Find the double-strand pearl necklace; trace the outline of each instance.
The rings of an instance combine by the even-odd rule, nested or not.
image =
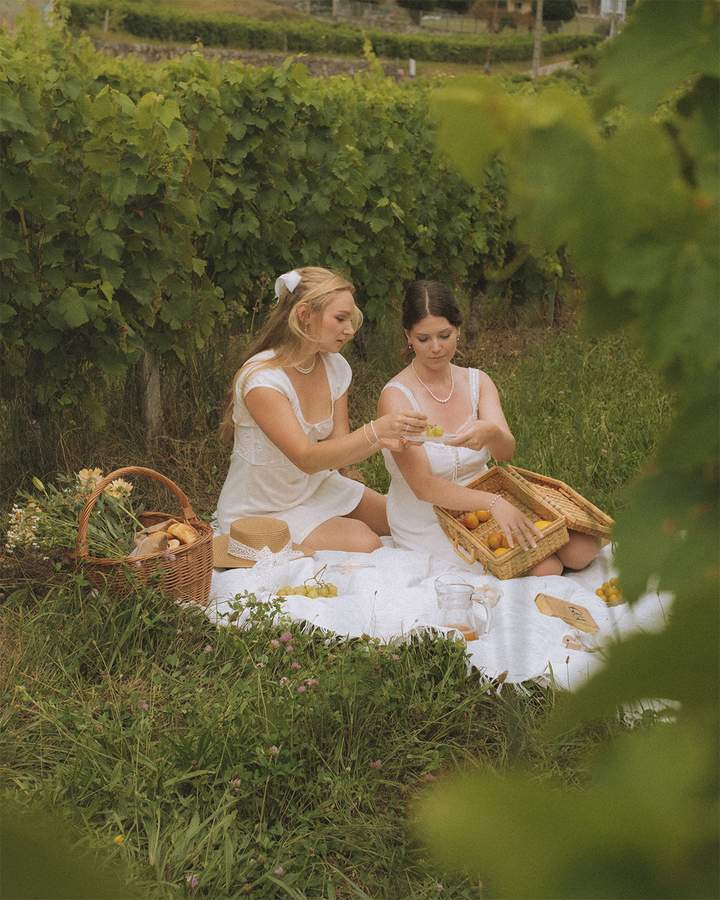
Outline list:
[[[444,399],[438,398],[420,377],[417,372],[414,365],[414,358],[411,362],[411,366],[416,377],[420,383],[428,392],[433,399],[442,404],[449,402],[454,392],[454,377],[452,369],[452,365],[450,368],[451,380],[451,387],[449,395]]]
[[[308,367],[304,368],[298,365],[294,365],[294,367],[299,373],[304,374],[309,374],[313,371],[317,358],[316,354],[313,358],[312,364]]]

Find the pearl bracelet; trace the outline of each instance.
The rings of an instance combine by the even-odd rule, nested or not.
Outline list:
[[[492,502],[488,508],[488,512],[489,512],[493,509],[492,508],[497,501],[499,498],[500,500],[500,495],[498,494]]]

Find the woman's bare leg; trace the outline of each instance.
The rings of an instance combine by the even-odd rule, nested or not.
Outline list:
[[[356,508],[346,516],[332,518],[316,529],[302,542],[316,550],[338,550],[369,553],[383,546],[380,535],[390,535],[386,512],[386,497],[366,487],[362,499]]]
[[[583,569],[595,559],[601,547],[601,543],[595,536],[575,531],[569,530],[570,541],[555,552],[557,556],[565,567],[575,570]]]
[[[354,552],[369,553],[383,546],[379,536],[370,529],[364,522],[347,517],[334,517],[323,523],[315,529],[304,539],[303,543],[315,550],[336,550]]]
[[[527,574],[533,576],[538,576],[561,575],[563,570],[563,564],[555,553],[542,560],[530,569]]]
[[[387,503],[386,497],[366,487],[362,498],[358,506],[352,512],[348,514],[348,518],[357,519],[365,523],[377,536],[389,536],[391,532],[388,522],[386,509]]]

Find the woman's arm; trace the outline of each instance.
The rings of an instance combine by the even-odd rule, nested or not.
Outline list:
[[[497,494],[468,488],[433,475],[430,463],[424,447],[420,444],[409,452],[393,452],[393,458],[407,484],[419,500],[450,509],[463,511],[492,508],[492,514],[507,536],[510,546],[514,547],[513,534],[522,548],[535,547],[535,540],[543,535],[523,513]],[[408,404],[401,391],[383,391],[380,398],[379,413],[385,414],[402,409]]]
[[[326,440],[315,443],[311,442],[303,430],[287,397],[278,391],[267,387],[258,387],[247,391],[245,398],[245,405],[250,414],[271,442],[298,468],[307,474],[354,464],[367,458],[381,448],[394,446],[394,440],[400,438],[407,426],[424,426],[425,417],[421,414],[412,412],[385,416],[353,432],[349,430],[347,407],[347,392],[334,402],[333,427],[331,434]]]

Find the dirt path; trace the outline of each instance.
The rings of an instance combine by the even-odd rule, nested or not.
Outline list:
[[[542,77],[543,76],[549,75],[558,70],[569,68],[573,66],[572,60],[565,60],[557,62],[545,66],[541,66],[538,71],[538,75]]]

